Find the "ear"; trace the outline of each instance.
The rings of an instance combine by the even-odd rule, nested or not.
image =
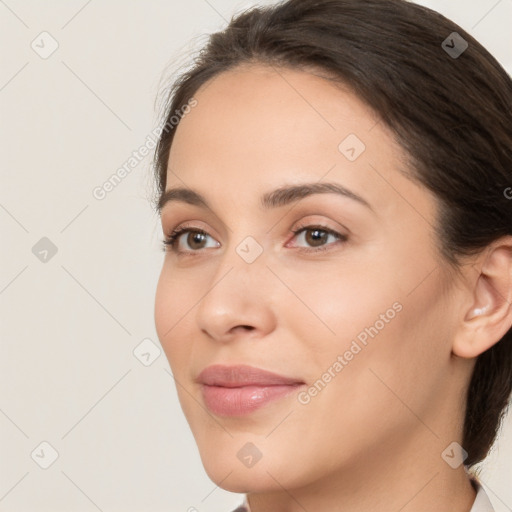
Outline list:
[[[452,351],[455,355],[465,358],[475,358],[498,342],[512,328],[512,237],[504,237],[489,246],[472,266],[471,273],[468,279],[469,308],[465,307],[461,316],[461,323],[455,335]]]

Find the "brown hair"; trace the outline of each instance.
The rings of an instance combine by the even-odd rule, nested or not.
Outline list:
[[[318,69],[351,89],[376,112],[382,121],[390,128],[410,159],[412,177],[432,191],[438,199],[439,211],[436,233],[441,253],[456,271],[462,256],[475,254],[500,237],[512,234],[512,202],[505,192],[512,184],[512,81],[506,72],[486,49],[460,27],[435,11],[403,0],[287,0],[272,6],[252,8],[233,17],[225,30],[212,34],[191,68],[174,83],[169,93],[165,109],[166,128],[162,133],[155,150],[155,175],[160,196],[165,190],[168,158],[176,126],[168,126],[173,114],[189,101],[202,85],[218,74],[245,63],[257,63],[301,69]],[[512,388],[512,328],[500,341],[477,358],[467,393],[462,447],[469,453],[464,465],[470,467],[485,458],[496,437],[508,404]],[[160,209],[158,197],[154,205]]]

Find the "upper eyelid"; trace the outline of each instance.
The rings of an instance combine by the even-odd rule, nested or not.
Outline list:
[[[325,229],[330,229],[334,231],[341,231],[350,235],[351,230],[341,223],[332,219],[329,221],[325,221],[310,220],[306,222],[302,220],[293,222],[293,225],[299,224],[303,227],[306,227],[325,224],[327,222],[333,222],[340,227],[321,226]],[[213,236],[208,232],[211,228],[204,228],[200,226],[190,225],[188,224],[197,222],[202,223],[202,221],[196,220],[185,221],[176,223],[176,227],[170,230],[166,230],[162,221],[163,230],[168,233],[183,228],[193,229],[207,231],[209,236]],[[302,214],[302,212],[295,212],[301,214],[301,217],[326,217],[326,213],[322,212]],[[281,218],[278,223],[274,224],[267,232],[274,230],[275,226],[282,223],[286,218]],[[224,231],[223,226],[220,230]],[[328,213],[327,217],[331,217]],[[229,231],[233,231],[230,228]]]
[[[293,229],[290,229],[290,232],[296,233],[304,230],[316,228],[322,230],[343,236],[346,234],[340,233],[338,228],[334,228],[324,225],[320,222],[311,221],[306,223],[299,223],[299,225]],[[179,232],[179,236],[185,231],[199,232],[203,232],[207,235],[215,239],[215,238],[212,234],[208,232],[208,229],[197,226],[190,225],[186,222],[166,232],[170,235],[174,232]],[[341,230],[349,232],[349,230],[345,228]]]

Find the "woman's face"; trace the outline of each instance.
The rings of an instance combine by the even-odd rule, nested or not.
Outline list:
[[[352,94],[311,73],[260,66],[244,66],[217,76],[196,93],[197,104],[180,122],[171,148],[166,189],[189,188],[202,196],[210,208],[181,199],[169,200],[160,212],[164,235],[185,224],[189,230],[203,230],[207,235],[184,233],[166,252],[156,294],[155,317],[157,332],[175,378],[180,403],[196,440],[205,469],[212,480],[231,491],[295,488],[350,468],[348,478],[372,470],[383,472],[390,460],[437,459],[451,441],[446,424],[460,412],[453,406],[463,389],[462,379],[452,371],[451,342],[454,299],[433,236],[435,205],[432,194],[403,176],[403,153],[371,111]],[[206,401],[198,376],[208,365],[251,365],[304,383],[251,411],[250,406],[266,391],[253,388],[245,391],[246,402],[236,405],[237,391],[216,388],[212,401]],[[275,196],[281,200],[261,203],[261,198],[281,188],[331,183],[347,191],[347,195],[334,192]]]

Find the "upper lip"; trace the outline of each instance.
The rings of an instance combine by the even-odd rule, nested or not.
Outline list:
[[[305,383],[299,379],[284,376],[262,369],[247,365],[237,365],[229,366],[217,364],[206,368],[197,376],[197,381],[206,385],[226,387],[261,386],[282,385],[293,385]]]

